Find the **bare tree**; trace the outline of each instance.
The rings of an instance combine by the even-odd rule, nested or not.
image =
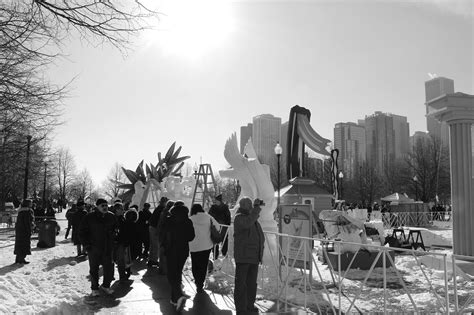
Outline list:
[[[53,162],[56,170],[55,172],[57,180],[59,193],[60,204],[64,204],[67,200],[68,194],[70,190],[70,186],[73,182],[76,168],[73,156],[67,148],[62,147],[57,150]]]
[[[94,194],[96,190],[91,175],[87,169],[83,169],[82,171],[77,174],[74,178],[73,182],[71,184],[70,195],[74,200],[81,199],[86,200],[86,199],[90,201],[94,200]]]
[[[443,147],[438,138],[432,138],[428,140],[419,140],[414,147],[412,153],[410,153],[406,161],[411,173],[412,192],[418,191],[419,197],[423,202],[433,201],[437,196],[446,202],[450,201],[450,181],[449,158],[449,151],[447,147]],[[417,181],[412,180],[416,175]]]
[[[122,170],[122,165],[115,163],[113,167],[109,172],[107,178],[102,185],[102,189],[105,195],[111,198],[119,197],[125,190],[118,187],[126,180],[126,177]]]

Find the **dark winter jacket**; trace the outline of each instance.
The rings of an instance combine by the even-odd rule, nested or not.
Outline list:
[[[79,234],[81,242],[88,251],[94,253],[104,256],[112,256],[112,252],[117,229],[118,229],[118,225],[116,217],[112,212],[103,213],[96,209],[95,211],[87,214],[80,225]]]
[[[149,228],[148,230],[149,225],[149,221],[152,214],[149,210],[145,210],[139,211],[138,216],[137,226],[140,233],[144,233],[148,234],[149,232]]]
[[[164,246],[166,255],[180,255],[185,253],[186,257],[189,253],[189,242],[193,240],[195,236],[195,233],[192,221],[188,217],[188,208],[184,206],[178,206],[170,209],[169,214],[164,221],[163,228],[163,232],[164,238],[161,238],[163,246]]]
[[[118,232],[116,241],[117,243],[126,247],[131,245],[131,241],[137,236],[134,236],[135,229],[135,225],[134,221],[130,220],[126,220],[124,216],[116,216],[117,218],[119,229],[118,227]]]
[[[81,242],[79,234],[80,227],[81,223],[84,218],[88,213],[83,207],[82,211],[81,209],[77,209],[73,214],[71,219],[72,229],[72,238],[74,245],[81,245]]]
[[[230,225],[231,223],[231,216],[230,211],[227,205],[222,203],[223,204],[218,205],[216,204],[212,205],[209,211],[209,215],[210,215],[214,218],[215,218],[218,223],[226,225]]]
[[[234,258],[236,263],[243,263],[258,264],[262,261],[264,246],[264,233],[258,221],[259,214],[256,210],[251,211],[241,208],[239,208],[236,213],[234,220]]]
[[[165,206],[160,204],[156,207],[149,220],[149,225],[157,229],[160,218],[160,216]]]
[[[15,241],[14,254],[19,255],[31,255],[31,240],[32,228],[34,220],[34,214],[32,209],[22,207],[18,212],[17,220],[15,226]]]

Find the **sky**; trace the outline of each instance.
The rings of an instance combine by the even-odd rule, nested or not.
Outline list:
[[[416,131],[426,131],[424,83],[431,73],[454,79],[456,91],[473,94],[474,81],[474,5],[470,0],[396,1],[359,0],[333,1],[280,1],[175,0],[158,2],[157,8],[162,13],[154,29],[141,33],[126,55],[109,45],[94,45],[71,37],[64,50],[69,56],[58,61],[48,74],[53,82],[64,83],[75,77],[69,97],[65,101],[64,124],[56,130],[54,145],[68,147],[74,156],[78,169],[87,169],[97,184],[102,182],[116,162],[134,170],[141,159],[156,164],[158,151],[164,153],[173,142],[182,147],[182,155],[190,155],[189,164],[210,163],[214,172],[227,166],[223,153],[226,140],[243,125],[251,122],[253,116],[270,113],[287,121],[292,106],[299,105],[311,110],[311,125],[321,136],[333,140],[333,126],[339,122],[354,122],[377,111],[407,116],[411,135]]]

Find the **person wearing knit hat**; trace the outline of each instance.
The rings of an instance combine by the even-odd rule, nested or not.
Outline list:
[[[113,290],[110,287],[114,275],[113,252],[115,237],[116,232],[118,228],[118,222],[116,217],[112,212],[108,211],[108,204],[105,199],[99,198],[96,202],[96,206],[95,210],[87,214],[82,221],[79,232],[81,242],[87,251],[89,260],[91,288],[91,296],[98,296],[100,293],[99,289],[107,294],[112,294]],[[103,268],[103,283],[99,288],[99,268],[101,264]]]

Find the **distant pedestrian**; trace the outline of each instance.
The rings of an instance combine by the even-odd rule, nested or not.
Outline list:
[[[162,212],[166,206],[166,202],[168,201],[168,197],[161,197],[159,204],[155,209],[152,214],[149,221],[149,235],[150,243],[149,252],[148,267],[153,267],[158,266],[158,262],[160,246],[159,236],[158,225],[160,218]]]
[[[164,209],[161,213],[160,215],[160,219],[158,223],[158,230],[160,242],[159,259],[159,273],[162,274],[166,274],[167,272],[167,267],[165,251],[164,244],[165,232],[164,225],[170,209],[173,207],[175,202],[172,200],[168,200]]]
[[[179,311],[183,308],[186,300],[186,297],[181,288],[182,280],[182,273],[185,262],[189,254],[189,242],[193,240],[195,236],[193,225],[188,216],[189,209],[181,202],[177,203],[170,209],[169,214],[166,218],[163,226],[165,235],[162,241],[167,261],[167,276],[171,289],[171,298],[170,303],[176,306],[176,310]]]
[[[77,201],[76,206],[76,210],[74,214],[73,213],[71,221],[72,227],[72,240],[74,245],[76,245],[77,251],[77,257],[79,257],[85,255],[86,253],[81,241],[79,234],[80,227],[81,223],[84,218],[88,213],[86,209],[85,210],[85,205],[84,201],[80,199],[80,200]]]
[[[189,243],[189,248],[191,253],[192,267],[192,272],[198,293],[204,292],[204,285],[210,253],[213,247],[213,242],[211,239],[211,222],[219,230],[219,224],[215,219],[205,212],[200,204],[192,204],[190,220],[192,221],[195,234],[195,238]]]
[[[227,225],[231,225],[231,217],[229,207],[223,202],[222,197],[222,193],[216,196],[214,205],[212,205],[209,211],[209,215],[216,219],[219,224]],[[222,254],[225,258],[228,250],[228,237],[226,237],[222,244]],[[214,259],[217,259],[219,256],[219,244],[214,245]],[[224,235],[227,231],[227,227],[221,227],[221,234]]]
[[[149,221],[151,217],[152,213],[150,211],[150,203],[144,203],[143,208],[138,214],[139,214],[137,223],[137,227],[139,235],[140,251],[141,249],[140,256],[146,259],[148,256],[150,244],[149,231]]]
[[[21,207],[18,211],[17,220],[15,224],[15,238],[14,253],[16,257],[15,263],[24,264],[30,263],[24,259],[27,255],[31,255],[31,238],[32,230],[34,223],[34,214],[32,208],[31,210],[32,200],[26,199],[22,201]]]
[[[91,291],[91,296],[99,296],[99,288],[103,290],[107,294],[111,294],[114,292],[110,287],[113,277],[114,271],[113,258],[113,251],[114,241],[116,237],[116,232],[118,227],[117,220],[114,214],[108,211],[108,205],[105,199],[99,198],[96,202],[96,209],[92,212],[87,214],[80,226],[80,238],[88,254],[90,271]],[[99,268],[101,264],[103,268],[103,284],[99,287]]]
[[[256,199],[252,208],[252,203],[251,199],[247,197],[243,197],[239,203],[239,208],[236,213],[234,220],[234,259],[236,264],[235,275],[235,283],[234,298],[237,314],[258,313],[258,309],[254,305],[256,297],[257,287],[258,266],[262,261],[264,246],[264,234],[258,220],[261,209],[259,200]]]
[[[121,202],[116,202],[113,206],[114,210],[113,212],[117,219],[118,227],[118,231],[115,243],[114,250],[114,261],[116,262],[119,275],[119,279],[122,283],[130,278],[131,272],[132,261],[130,253],[130,240],[132,237],[133,227],[131,222],[126,220],[124,215],[123,206]]]
[[[77,205],[76,204],[72,204],[71,208],[66,211],[66,217],[68,224],[65,235],[65,239],[67,239],[70,232],[72,228],[72,222],[73,216],[77,209]]]
[[[129,229],[131,229],[129,242],[130,246],[131,257],[132,261],[137,260],[139,257],[141,252],[139,230],[137,225],[138,217],[139,217],[138,210],[138,206],[132,205],[125,213],[125,218],[129,223]]]

